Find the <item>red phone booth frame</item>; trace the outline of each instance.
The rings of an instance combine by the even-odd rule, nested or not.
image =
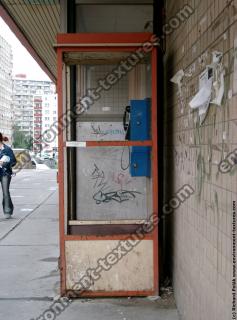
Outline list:
[[[63,54],[66,52],[129,52],[137,50],[140,47],[145,49],[151,53],[151,66],[152,70],[151,75],[152,90],[151,121],[151,139],[148,141],[86,141],[86,147],[131,146],[150,146],[152,150],[152,196],[153,214],[158,217],[158,157],[157,116],[157,48],[154,40],[156,37],[150,33],[114,33],[92,34],[58,34],[57,39],[57,58],[58,80],[57,84],[58,100],[58,112],[59,122],[63,115],[63,100],[64,96],[63,87]],[[66,270],[65,247],[65,242],[78,240],[82,241],[91,240],[123,240],[128,238],[129,234],[97,236],[99,235],[71,235],[65,234],[65,210],[64,205],[65,201],[64,197],[65,195],[64,190],[65,186],[64,177],[64,150],[66,146],[63,135],[63,130],[59,131],[59,165],[58,169],[59,193],[59,213],[60,235],[60,259],[61,281],[61,295],[67,295],[66,282]],[[153,240],[153,264],[154,274],[153,276],[154,282],[152,290],[133,291],[123,291],[99,292],[93,291],[83,292],[80,296],[141,296],[158,295],[158,227],[156,227],[150,232],[145,235],[144,240]]]

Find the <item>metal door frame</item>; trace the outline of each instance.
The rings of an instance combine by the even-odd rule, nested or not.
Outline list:
[[[58,79],[57,83],[58,101],[58,120],[61,124],[63,116],[63,101],[64,97],[63,86],[63,54],[66,52],[87,52],[91,51],[96,52],[129,52],[134,51],[146,43],[151,43],[150,39],[154,36],[150,33],[90,33],[88,34],[59,34],[57,38],[57,57]],[[152,138],[148,141],[86,141],[86,147],[129,146],[150,146],[152,150],[152,197],[153,215],[158,219],[158,148],[157,125],[157,48],[154,42],[151,49],[152,85],[151,126]],[[65,202],[65,185],[64,176],[65,174],[64,153],[66,147],[66,141],[64,141],[63,130],[59,130],[58,136],[59,146],[59,166],[58,170],[59,192],[59,212],[60,246],[61,293],[63,295],[67,295],[66,284],[66,270],[65,247],[65,241],[108,240],[122,240],[127,239],[131,234],[96,236],[98,235],[68,235],[65,231],[65,210],[64,206]],[[145,234],[144,240],[153,240],[153,252],[154,282],[152,291],[123,291],[101,292],[92,291],[84,292],[80,295],[84,297],[99,296],[141,296],[158,295],[158,228],[157,226],[149,233]]]

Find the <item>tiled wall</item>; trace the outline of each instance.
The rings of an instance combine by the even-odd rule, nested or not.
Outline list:
[[[190,184],[195,190],[195,194],[187,200],[167,219],[169,243],[168,248],[171,258],[170,265],[172,272],[177,305],[183,320],[223,320],[232,319],[231,313],[232,305],[232,202],[237,199],[237,165],[228,174],[219,173],[218,164],[228,153],[237,148],[237,94],[234,70],[234,40],[237,36],[237,1],[217,0],[192,0],[186,2],[182,0],[166,0],[166,22],[173,18],[186,3],[194,9],[193,14],[185,21],[181,21],[179,26],[167,36],[165,61],[166,65],[166,103],[164,119],[165,125],[165,196],[167,201],[179,189],[185,184]],[[211,61],[211,57],[214,50],[220,51],[224,54],[223,61],[226,70],[225,81],[225,94],[221,108],[211,104],[207,117],[201,127],[198,121],[197,112],[191,112],[189,103],[198,90],[199,75]],[[182,112],[177,86],[169,81],[181,68],[186,73],[182,90],[182,96],[184,100],[184,108]]]

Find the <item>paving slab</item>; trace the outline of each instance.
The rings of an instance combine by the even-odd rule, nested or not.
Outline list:
[[[90,301],[82,301],[78,300],[71,303],[61,314],[48,311],[56,309],[50,309],[52,302],[41,300],[27,300],[11,300],[0,301],[0,312],[2,319],[32,320],[58,319],[59,320],[179,320],[179,316],[177,310],[164,308],[161,307],[155,303],[147,303],[141,299],[138,304],[131,301],[130,305],[123,304],[123,300],[119,303],[114,298],[107,301],[102,299],[98,300],[97,299]]]
[[[0,244],[5,245],[30,245],[34,246],[41,245],[54,245],[58,246],[59,241],[59,237],[58,233],[59,229],[58,224],[58,216],[57,209],[56,205],[43,205],[37,209],[22,223],[12,232],[6,237],[2,240]]]
[[[0,268],[0,319],[11,320],[98,320],[179,320],[178,313],[172,298],[171,303],[163,300],[151,301],[146,298],[139,298],[83,299],[74,300],[62,313],[44,313],[51,307],[59,293],[59,282],[58,259],[59,255],[58,214],[58,196],[55,170],[22,170],[12,181],[11,190],[15,207],[14,218],[6,221],[0,218],[0,254],[1,259]],[[0,217],[3,213],[0,209]]]

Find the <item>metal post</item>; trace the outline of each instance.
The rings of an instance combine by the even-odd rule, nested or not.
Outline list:
[[[76,173],[77,167],[76,148],[68,148],[67,153],[67,163],[68,193],[68,220],[76,220],[76,188],[77,190],[76,181]],[[67,0],[67,33],[76,33],[76,9],[75,0]],[[76,66],[70,66],[70,110],[74,110],[76,107],[76,79],[77,81],[76,72]],[[76,119],[74,118],[70,123],[68,127],[68,137],[67,137],[69,141],[76,141]]]

